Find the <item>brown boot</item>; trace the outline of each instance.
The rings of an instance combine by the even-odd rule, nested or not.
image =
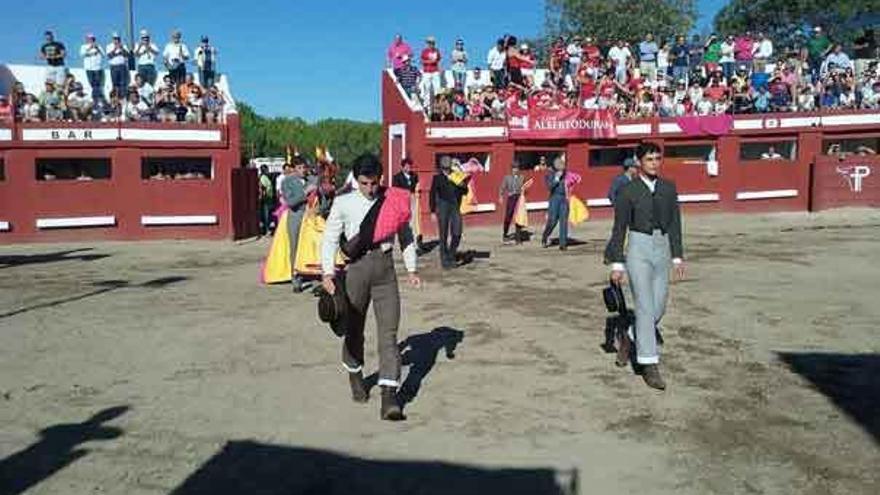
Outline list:
[[[630,356],[632,347],[632,343],[625,330],[620,332],[617,355],[615,363],[617,367],[626,367],[630,362]]]
[[[381,406],[380,415],[381,419],[391,421],[401,421],[406,419],[399,404],[395,388],[382,386],[381,389]]]
[[[359,403],[363,403],[368,402],[369,396],[362,372],[349,373],[349,379],[353,401]]]
[[[659,390],[665,390],[666,385],[659,371],[659,368],[657,364],[649,364],[643,366],[643,371],[642,375],[645,382],[649,387]]]

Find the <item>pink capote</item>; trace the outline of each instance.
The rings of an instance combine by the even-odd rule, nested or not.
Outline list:
[[[733,127],[733,115],[723,115],[699,116],[685,116],[676,118],[676,122],[685,134],[691,136],[706,135],[706,134],[718,136],[727,134]]]
[[[401,188],[391,187],[385,190],[385,198],[377,217],[374,233],[373,242],[376,243],[383,241],[391,237],[404,225],[409,223],[412,214],[411,209],[410,194],[408,190]]]

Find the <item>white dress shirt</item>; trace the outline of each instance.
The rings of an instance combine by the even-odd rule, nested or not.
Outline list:
[[[336,270],[335,265],[340,236],[343,232],[348,240],[359,233],[360,226],[363,220],[376,200],[367,198],[357,189],[351,192],[335,198],[326,222],[322,245],[322,271],[324,275],[333,275]],[[408,272],[415,273],[417,268],[417,258],[416,247],[413,234],[409,224],[404,224],[397,233],[398,238],[403,249],[403,258],[405,266]],[[393,249],[393,236],[381,242],[381,249],[387,252]]]
[[[104,51],[100,45],[96,43],[94,44],[88,43],[82,45],[80,49],[80,55],[83,60],[83,68],[87,71],[98,71],[102,69],[102,63]]]
[[[648,188],[652,194],[655,192],[656,184],[657,181],[656,178],[650,178],[643,174],[639,174],[639,177],[642,181]],[[611,269],[613,271],[625,271],[625,264],[618,262],[613,262]],[[682,258],[673,258],[672,260],[673,264],[677,265],[682,263]]]

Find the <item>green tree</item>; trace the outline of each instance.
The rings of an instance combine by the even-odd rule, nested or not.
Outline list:
[[[612,40],[622,38],[631,41],[639,40],[647,33],[652,33],[659,39],[665,40],[679,34],[686,35],[694,25],[696,17],[695,1],[689,0],[547,0],[545,32],[549,37],[578,34],[584,36],[588,35],[595,38]]]
[[[310,160],[314,160],[315,148],[319,146],[328,148],[345,174],[355,157],[365,152],[379,153],[382,131],[380,123],[354,121],[345,119],[324,119],[311,124],[300,118],[291,118],[283,117],[267,118],[257,114],[247,103],[237,103],[241,126],[242,144],[241,142],[242,163],[246,163],[251,156],[285,156],[287,146],[296,147],[303,156]]]

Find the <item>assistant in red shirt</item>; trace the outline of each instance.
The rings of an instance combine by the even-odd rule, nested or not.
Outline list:
[[[433,37],[429,37],[426,41],[427,46],[421,51],[421,60],[424,73],[434,73],[439,71],[440,62],[442,57],[440,52],[435,45],[435,41]]]

